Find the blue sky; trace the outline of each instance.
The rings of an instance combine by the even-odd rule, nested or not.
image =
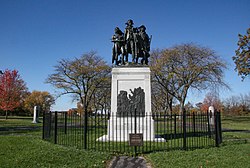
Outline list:
[[[0,0],[0,70],[11,69],[17,69],[22,77],[25,81],[30,91],[36,90],[54,92],[55,90],[48,84],[44,83],[49,74],[53,73],[53,66],[57,65],[57,61],[64,59],[70,59],[81,56],[81,54],[94,50],[109,63],[111,63],[111,51],[112,45],[110,39],[116,26],[124,30],[125,26],[125,22],[129,19],[133,19],[136,27],[144,24],[147,28],[147,33],[153,36],[151,48],[155,49],[158,48],[162,49],[178,44],[193,42],[210,48],[216,51],[219,56],[228,63],[228,68],[225,72],[225,80],[233,90],[229,91],[222,91],[220,95],[222,99],[233,95],[242,94],[250,92],[250,80],[248,77],[243,83],[234,70],[234,64],[231,58],[234,54],[234,52],[237,47],[238,33],[245,34],[250,25],[250,0],[157,0],[151,1],[137,0],[115,1],[111,0],[101,1],[93,0],[89,1],[83,0]],[[66,110],[76,106],[71,101],[69,97],[65,96],[58,99],[53,107],[54,110]],[[193,103],[203,100],[205,93],[191,92],[187,99]]]

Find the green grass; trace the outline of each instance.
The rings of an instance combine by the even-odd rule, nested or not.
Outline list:
[[[106,161],[110,159],[111,157],[110,153],[91,151],[78,150],[74,148],[65,147],[53,144],[42,140],[35,135],[26,135],[25,136],[21,135],[22,136],[0,136],[0,166],[8,168],[19,167],[23,168],[36,167],[80,167],[86,168],[87,167],[105,167]]]
[[[241,130],[250,130],[250,117],[249,115],[247,116],[226,116],[222,118],[222,128],[224,129]],[[240,132],[223,132],[223,141],[233,140],[240,139],[238,140],[246,139],[250,140],[250,133]]]
[[[198,167],[202,168],[207,167],[232,167],[237,168],[246,167],[250,167],[250,133],[238,132],[223,132],[223,144],[218,148],[198,149],[191,151],[183,151],[161,152],[153,153],[146,155],[147,160],[150,161],[155,168],[162,168],[169,167],[174,168],[185,167],[189,168],[190,167]],[[236,130],[250,130],[250,116],[234,116],[230,117],[228,116],[222,118],[222,128],[232,129]]]
[[[81,149],[77,149],[73,147],[65,147],[41,140],[42,132],[41,131],[17,132],[11,132],[5,135],[0,135],[0,167],[12,168],[13,167],[19,167],[23,168],[30,167],[68,167],[72,168],[79,167],[105,167],[110,160],[113,154],[106,152],[82,150],[82,145],[77,146]],[[250,139],[250,133],[236,132],[224,132],[223,137],[224,143],[218,148],[209,148],[186,151],[181,150],[157,152],[144,155],[148,162],[150,162],[154,168],[177,167],[235,167],[233,168],[242,167],[250,167],[250,141],[245,141],[244,139]],[[239,117],[222,117],[222,127],[232,129],[250,129],[250,116]],[[37,126],[42,124],[32,124],[32,118],[24,118],[20,119],[16,118],[5,120],[0,119],[0,127]],[[167,149],[171,146],[182,144],[182,139],[177,139],[177,140],[164,143],[156,143],[158,144],[150,143],[157,148],[162,144]],[[98,136],[94,136],[93,132],[90,131],[90,140],[94,140],[101,135],[106,133],[106,130],[98,130],[100,131]],[[113,144],[111,143],[110,149],[119,147],[119,143]],[[77,141],[82,142],[80,135]],[[187,142],[189,146],[196,145],[188,142]],[[63,133],[63,129],[60,129],[58,133]],[[77,134],[78,130],[76,129],[73,135]],[[233,139],[239,139],[239,141],[230,141]],[[208,140],[204,139],[204,144],[206,144]],[[95,144],[101,147],[100,142]],[[145,146],[150,144],[145,143]],[[70,137],[68,140],[71,141]],[[96,148],[92,146],[93,149]]]
[[[249,143],[247,144],[241,144],[229,145],[223,146],[219,148],[201,149],[199,149],[192,151],[181,151],[165,152],[161,152],[153,153],[146,155],[146,158],[152,163],[153,167],[158,168],[166,168],[164,167],[178,168],[182,167],[183,168],[198,167],[196,168],[213,167],[231,167],[235,168],[250,167],[250,145]]]
[[[0,127],[13,127],[28,126],[42,126],[42,123],[35,124],[31,122],[33,121],[32,117],[10,117],[6,120],[2,117],[0,117]],[[40,122],[42,122],[42,118],[40,118]]]
[[[70,167],[74,168],[81,167],[85,168],[92,167],[106,167],[107,161],[111,160],[111,154],[106,152],[102,152],[86,150],[81,150],[71,147],[66,147],[58,145],[42,140],[42,134],[41,130],[35,131],[13,131],[11,130],[7,132],[5,131],[0,131],[0,167],[10,168],[17,167],[23,168],[44,167],[54,167],[52,168]],[[13,127],[27,126],[31,127],[36,126],[42,126],[42,123],[36,124],[32,124],[32,118],[25,117],[23,118],[14,117],[6,120],[4,119],[0,119],[0,127]]]
[[[250,130],[250,115],[246,116],[228,116],[222,117],[222,128],[234,129],[241,130]]]
[[[88,132],[88,140],[87,138],[88,149],[99,150],[110,152],[117,152],[125,154],[130,154],[134,152],[134,148],[129,146],[128,142],[99,142],[95,140],[100,137],[107,134],[107,129],[101,128],[97,128],[95,129],[89,129]],[[75,147],[79,149],[83,149],[83,128],[68,128],[66,135],[65,132],[64,127],[60,127],[57,131],[57,143],[66,146],[70,146]],[[165,150],[167,151],[179,149],[183,149],[183,138],[177,137],[176,138],[172,137],[168,137],[166,142],[158,142],[144,141],[143,146],[138,148],[138,153],[146,153],[154,151],[161,151]],[[207,136],[201,136],[199,137],[188,137],[186,140],[186,147],[188,150],[198,148],[208,147],[211,146],[215,146],[215,142],[214,138],[210,138]],[[54,143],[54,134],[55,133],[51,132],[51,136],[48,140]]]
[[[250,133],[238,132],[223,132],[223,140],[225,141],[235,139],[235,140],[237,139],[241,140],[239,139],[249,139],[250,142]]]
[[[30,117],[12,117],[12,116],[7,119],[8,120],[3,119],[3,117],[0,117],[0,135],[15,134],[25,133],[29,133],[33,131],[37,131],[37,129],[38,129],[42,130],[42,123],[38,123],[36,124],[32,123],[32,118]],[[24,129],[21,127],[29,127],[28,129]],[[42,121],[42,118],[40,118],[40,121]],[[40,128],[37,128],[38,127]],[[32,129],[33,128],[35,129]]]

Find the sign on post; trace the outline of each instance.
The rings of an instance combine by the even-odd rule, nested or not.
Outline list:
[[[136,133],[138,134],[132,133],[130,133],[129,136],[129,145],[132,146],[143,146],[143,134],[141,133]]]

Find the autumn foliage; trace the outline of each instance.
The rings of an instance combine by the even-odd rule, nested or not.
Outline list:
[[[246,35],[242,35],[240,34],[238,35],[239,39],[237,45],[238,45],[238,49],[235,52],[236,55],[232,57],[236,66],[235,70],[238,71],[238,75],[242,77],[243,81],[245,77],[249,76],[250,72],[250,28],[248,28],[247,33]]]
[[[110,78],[110,68],[104,60],[94,52],[83,54],[80,58],[76,58],[72,60],[68,60],[62,59],[56,67],[55,65],[55,73],[51,74],[48,78],[46,82],[52,84],[56,88],[62,91],[59,96],[67,94],[71,94],[75,100],[80,102],[82,106],[84,112],[89,112],[93,105],[94,96],[99,92],[102,92],[111,79]]]
[[[49,111],[51,106],[55,103],[55,99],[54,98],[49,92],[45,91],[38,91],[34,90],[30,95],[29,94],[25,100],[24,105],[25,109],[29,110],[33,115],[33,112],[34,106],[39,106],[40,111],[43,112]]]
[[[201,106],[200,107],[201,111],[208,111],[209,107],[209,106],[213,106],[216,110],[220,110],[220,112],[223,108],[223,105],[219,98],[215,93],[210,92],[208,93],[207,93],[205,97]]]
[[[179,101],[180,107],[180,115],[185,111],[185,101],[190,90],[203,90],[210,89],[214,85],[227,88],[228,87],[224,81],[223,83],[223,71],[226,67],[226,65],[222,59],[210,48],[204,47],[192,43],[188,43],[161,50],[157,50],[153,51],[150,57],[151,63],[152,78],[164,91],[167,94]]]
[[[10,71],[12,70],[5,70],[5,72],[1,75],[0,76],[0,109],[6,111],[6,119],[7,117],[7,112],[10,111],[11,111],[20,106],[21,103],[24,98],[23,97],[27,91],[27,88],[24,81],[23,81],[18,73],[18,71],[16,70]]]

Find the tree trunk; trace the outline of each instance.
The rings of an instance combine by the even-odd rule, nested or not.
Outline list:
[[[7,120],[8,116],[8,110],[6,110],[5,113],[5,120]]]
[[[184,118],[182,117],[185,109],[185,100],[181,100],[179,101],[180,103],[179,115],[179,119],[180,119]]]
[[[184,110],[185,106],[184,108],[184,102],[181,101],[180,104],[179,115],[183,115]]]
[[[88,114],[87,113],[88,107],[86,103],[86,97],[84,103],[83,101],[84,105],[83,103],[84,109],[84,149],[87,149],[87,131],[88,127],[87,129],[88,125]]]
[[[171,117],[172,115],[173,109],[172,105],[173,107],[173,98],[170,98],[168,101],[168,107]]]

